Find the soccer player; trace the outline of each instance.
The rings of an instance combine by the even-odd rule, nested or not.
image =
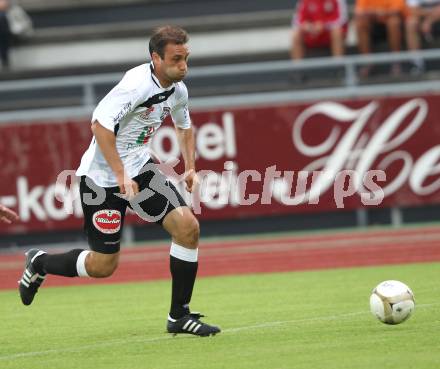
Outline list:
[[[10,224],[14,221],[18,220],[19,218],[17,214],[13,211],[5,206],[0,204],[0,222]]]
[[[192,192],[197,184],[194,135],[188,110],[188,91],[182,80],[186,76],[189,52],[187,32],[178,27],[167,26],[156,29],[150,40],[149,47],[151,63],[143,64],[128,71],[122,79],[100,102],[93,113],[91,128],[94,136],[88,149],[83,156],[77,174],[80,178],[80,192],[84,215],[84,227],[91,250],[76,249],[60,254],[50,254],[33,248],[27,252],[25,268],[19,286],[22,302],[26,305],[31,304],[47,273],[69,277],[85,277],[102,278],[111,276],[117,267],[120,250],[120,239],[127,205],[136,211],[142,218],[154,221],[163,227],[172,237],[170,252],[170,267],[172,278],[172,298],[167,323],[167,331],[174,334],[185,333],[201,336],[210,336],[220,332],[220,328],[200,322],[201,314],[191,312],[189,307],[198,268],[199,223],[175,187],[159,170],[151,158],[147,144],[167,115],[171,114],[175,127],[185,165],[185,179],[187,191]]]

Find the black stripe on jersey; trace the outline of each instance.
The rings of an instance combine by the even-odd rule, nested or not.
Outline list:
[[[118,132],[120,127],[119,124],[120,123],[117,123],[114,128],[114,135],[116,136]]]
[[[165,101],[174,93],[175,89],[175,86],[171,89],[163,92],[152,96],[147,100],[143,103],[138,106],[137,107],[137,108],[142,107],[150,108],[152,105],[161,103]]]

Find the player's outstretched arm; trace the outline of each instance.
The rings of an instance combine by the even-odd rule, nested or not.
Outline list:
[[[17,221],[19,218],[17,214],[13,211],[5,206],[4,206],[0,204],[0,222],[10,224],[14,221]]]

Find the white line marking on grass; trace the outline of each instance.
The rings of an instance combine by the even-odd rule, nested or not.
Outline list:
[[[112,340],[100,343],[94,344],[85,345],[69,348],[55,349],[39,351],[19,353],[16,354],[0,356],[0,360],[10,360],[22,358],[40,356],[54,354],[73,352],[78,352],[85,351],[97,348],[104,347],[112,346],[130,343],[146,343],[172,339],[174,337],[168,336],[159,336],[161,337],[143,338],[124,339],[116,340]]]
[[[19,353],[8,355],[0,355],[0,361],[5,361],[24,358],[42,356],[55,354],[80,352],[105,347],[134,343],[148,343],[168,340],[177,339],[169,335],[162,336],[147,338],[133,338],[113,340],[95,344],[82,345],[77,347],[56,349]],[[366,310],[349,313],[315,317],[282,321],[267,322],[259,324],[234,328],[224,329],[221,333],[234,333],[247,330],[276,327],[277,326],[295,323],[304,323],[318,321],[332,320],[367,314],[370,313]],[[423,308],[440,305],[440,303],[432,303],[418,305],[417,308]],[[183,337],[190,338],[190,336],[186,336]]]
[[[228,333],[233,333],[241,331],[255,329],[264,328],[268,328],[286,324],[299,323],[305,323],[309,322],[318,321],[332,320],[355,316],[362,315],[366,315],[371,313],[368,311],[359,311],[357,312],[341,314],[336,315],[322,316],[311,318],[297,319],[284,321],[280,321],[268,322],[250,326],[241,327],[226,329],[221,332]],[[423,304],[417,305],[417,309],[434,306],[436,305],[440,305],[440,303],[434,303],[430,304]]]
[[[360,311],[356,312],[336,315],[322,316],[311,318],[298,319],[283,321],[276,321],[263,323],[255,325],[226,329],[221,332],[228,333],[233,333],[245,330],[257,329],[262,328],[268,328],[277,326],[282,325],[296,323],[303,323],[317,321],[333,320],[353,316],[362,315],[367,313],[367,311]]]

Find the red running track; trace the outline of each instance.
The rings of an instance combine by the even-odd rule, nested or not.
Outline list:
[[[207,276],[278,272],[287,271],[336,268],[377,265],[440,261],[440,227],[424,227],[409,229],[338,233],[302,236],[276,236],[272,238],[261,238],[210,242],[203,243],[199,252],[199,276]],[[85,278],[68,278],[49,276],[44,286],[115,283],[164,279],[169,279],[168,260],[169,244],[156,244],[158,245],[122,249],[120,266],[112,277],[101,280]],[[23,269],[24,254],[0,255],[0,289],[15,289]]]

